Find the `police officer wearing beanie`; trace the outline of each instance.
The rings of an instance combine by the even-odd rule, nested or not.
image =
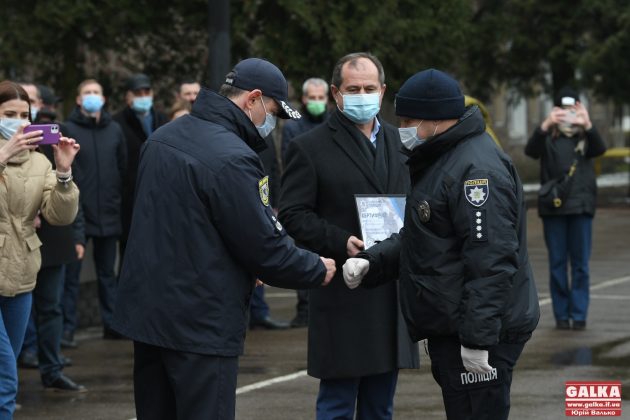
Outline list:
[[[344,280],[349,287],[374,287],[389,279],[399,277],[402,309],[412,340],[427,339],[434,378],[441,387],[448,419],[508,419],[510,403],[509,395],[513,369],[539,318],[538,298],[526,248],[526,211],[521,182],[511,161],[496,145],[486,132],[483,118],[477,106],[465,108],[464,98],[456,80],[439,70],[429,69],[416,74],[405,82],[396,96],[395,108],[401,122],[400,134],[407,153],[412,186],[406,202],[405,225],[401,232],[348,260],[343,268]]]

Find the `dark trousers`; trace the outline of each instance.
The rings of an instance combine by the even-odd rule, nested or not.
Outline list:
[[[308,317],[308,307],[309,289],[301,289],[296,291],[297,297],[296,311],[298,316]]]
[[[431,360],[433,377],[441,387],[446,413],[448,420],[508,420],[510,405],[510,390],[513,369],[524,347],[524,343],[515,344],[507,343],[500,343],[489,350],[489,364],[495,369],[490,374],[478,375],[466,371],[461,360],[461,345],[456,337],[428,338],[428,349]]]
[[[106,329],[110,328],[113,315],[113,309],[115,305],[115,300],[117,284],[117,278],[115,272],[115,262],[116,258],[118,237],[112,236],[107,237],[89,237],[88,240],[93,240],[93,253],[98,283],[98,293],[101,317],[103,325]],[[66,282],[63,302],[64,320],[64,330],[73,334],[77,326],[77,305],[81,267],[81,261],[70,264],[68,268],[69,272],[66,278]]]
[[[176,351],[134,341],[134,392],[137,420],[208,420],[233,420],[235,416],[235,398],[238,363],[238,357],[223,357]]]
[[[63,364],[60,357],[60,343],[63,327],[63,316],[61,306],[65,273],[65,265],[42,268],[38,273],[36,286],[33,295],[33,302],[35,317],[39,366],[42,381],[44,385],[49,385],[62,374]]]
[[[384,420],[393,418],[393,400],[397,382],[398,370],[386,373],[355,378],[333,379],[322,379],[317,399],[316,420],[350,420],[354,419],[355,405],[356,407],[356,420]]]
[[[65,265],[54,266],[41,268],[37,276],[37,282],[33,294],[33,303],[22,351],[37,353],[38,357],[40,374],[44,385],[48,385],[61,375],[63,365],[60,356],[60,344],[63,328],[63,315],[61,305],[65,274]]]
[[[78,325],[77,312],[77,305],[79,294],[79,288],[80,274],[82,265],[80,260],[67,264],[64,283],[64,289],[62,299],[63,325],[63,330],[71,335],[73,335]]]

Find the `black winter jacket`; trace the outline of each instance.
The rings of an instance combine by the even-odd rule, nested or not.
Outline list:
[[[196,99],[191,113],[158,129],[145,144],[141,155],[132,224],[119,282],[113,328],[136,341],[174,350],[221,356],[236,356],[242,353],[250,300],[256,277],[273,286],[291,288],[315,288],[323,282],[326,269],[317,255],[295,247],[267,203],[268,192],[264,170],[256,152],[266,146],[246,114],[231,101],[205,88]]]
[[[541,159],[540,179],[541,185],[549,180],[566,175],[576,155],[574,150],[579,140],[585,138],[585,146],[584,155],[579,155],[578,162],[569,193],[564,205],[559,208],[550,208],[538,205],[539,216],[546,216],[580,214],[594,215],[596,206],[596,197],[597,191],[595,170],[592,159],[603,154],[607,149],[597,130],[593,128],[573,137],[567,137],[560,133],[555,137],[550,133],[544,132],[539,126],[532,135],[525,148],[525,154],[536,159]]]
[[[364,287],[374,286],[385,279],[400,276],[401,304],[410,334],[416,340],[438,336],[458,335],[460,342],[468,348],[486,349],[500,342],[524,342],[530,337],[539,320],[539,304],[526,246],[526,211],[521,182],[509,157],[500,151],[492,139],[484,130],[485,125],[479,109],[475,106],[469,109],[455,126],[413,149],[408,162],[412,180],[412,188],[406,203],[404,229],[399,233],[358,255],[370,260],[370,269],[363,283]]]
[[[141,147],[148,137],[143,127],[134,110],[128,106],[113,116],[113,118],[121,127],[124,135],[127,151],[127,168],[126,175],[123,181],[122,215],[123,231],[123,236],[122,241],[126,243],[126,237],[128,236],[133,208],[136,181]],[[153,131],[165,124],[168,121],[166,116],[152,107],[150,111],[152,115],[153,126],[152,127]]]
[[[85,221],[85,234],[89,237],[119,236],[122,232],[121,218],[122,184],[125,174],[127,162],[125,142],[121,128],[106,111],[102,111],[98,122],[94,118],[84,115],[77,106],[63,125],[63,131],[66,136],[74,138],[80,145],[81,149],[75,159],[73,166],[73,177],[80,191],[80,201]]]

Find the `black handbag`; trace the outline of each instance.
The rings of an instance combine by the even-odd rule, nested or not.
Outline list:
[[[571,189],[573,177],[578,164],[580,154],[583,155],[584,147],[584,142],[582,139],[574,149],[575,155],[574,159],[567,173],[559,177],[550,180],[544,183],[539,189],[538,196],[539,204],[543,207],[551,209],[556,209],[562,207],[566,201]]]

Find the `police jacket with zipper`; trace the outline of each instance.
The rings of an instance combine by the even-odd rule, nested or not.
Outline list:
[[[370,260],[370,270],[363,283],[367,287],[377,285],[382,279],[400,276],[401,304],[410,334],[416,340],[437,336],[457,335],[465,347],[484,349],[503,341],[526,341],[537,324],[539,317],[538,298],[526,248],[526,211],[521,182],[511,161],[485,132],[483,119],[476,105],[468,109],[456,125],[414,149],[409,155],[408,163],[412,181],[411,193],[407,197],[404,229],[399,233],[359,255]]]
[[[113,328],[136,341],[173,350],[220,356],[237,356],[242,353],[251,296],[257,278],[271,285],[288,288],[317,288],[323,282],[326,270],[318,255],[295,247],[269,205],[267,183],[264,170],[256,152],[264,149],[265,143],[247,115],[230,100],[207,89],[202,89],[193,106],[192,112],[156,130],[145,144],[141,155],[132,225],[119,282]]]

